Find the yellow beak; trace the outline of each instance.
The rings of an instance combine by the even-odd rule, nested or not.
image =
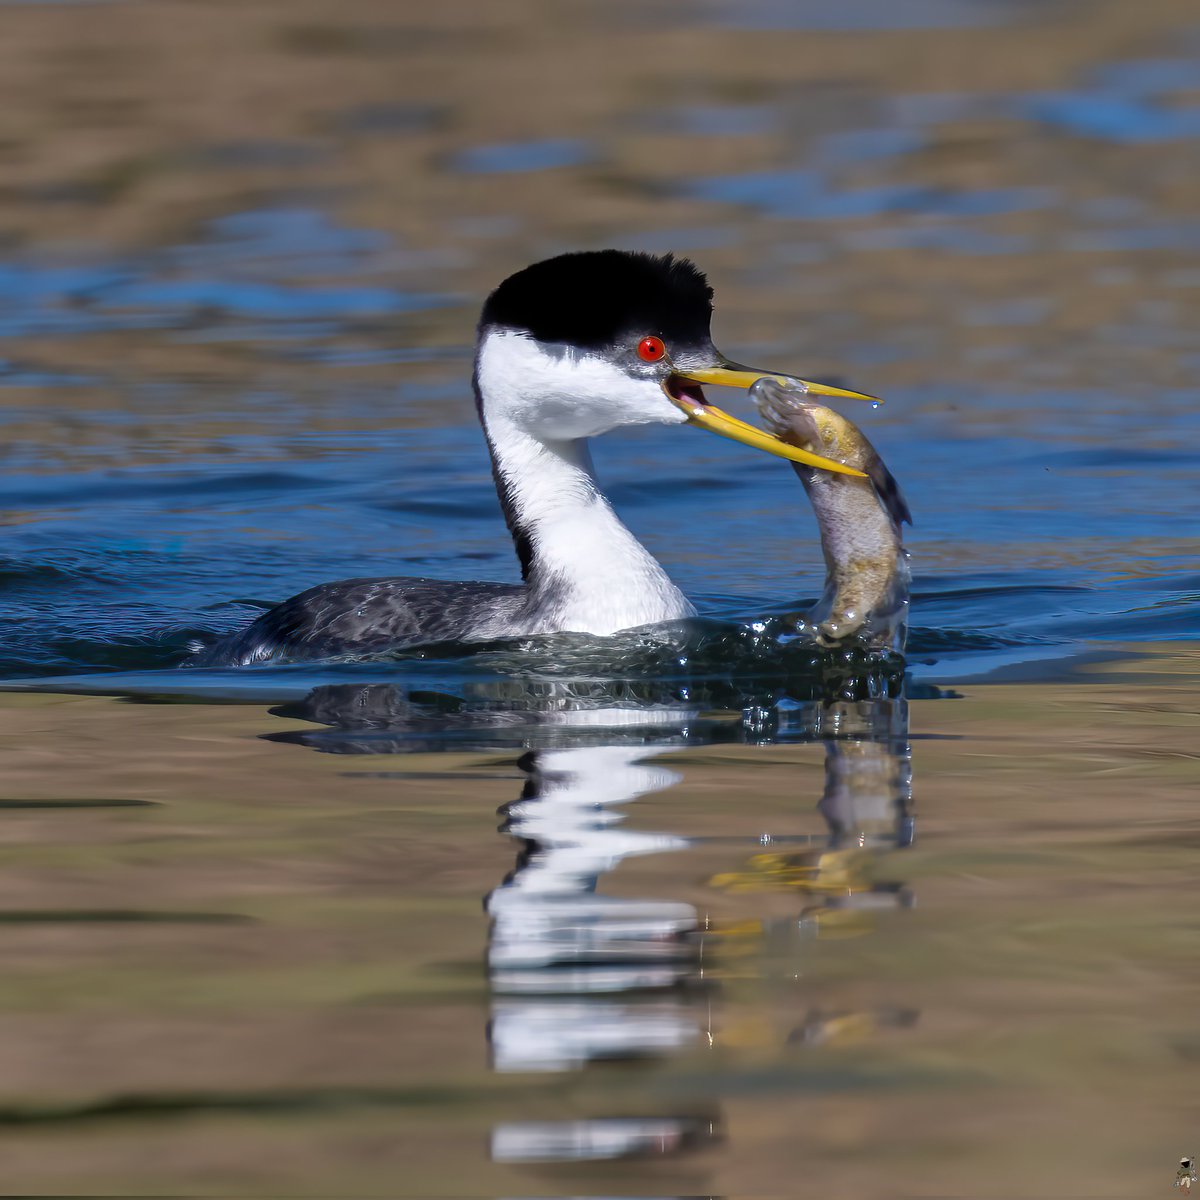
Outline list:
[[[864,473],[839,462],[816,455],[788,443],[765,431],[740,420],[712,405],[672,394],[666,389],[673,402],[687,414],[691,423],[716,434],[788,460],[851,476],[864,477]],[[730,362],[723,365],[674,372],[677,377],[700,383],[745,389],[761,378],[773,378],[785,383],[800,384],[810,395],[879,402],[869,395],[830,386],[804,381],[785,374],[749,369]]]

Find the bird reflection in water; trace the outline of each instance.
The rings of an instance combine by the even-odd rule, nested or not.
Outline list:
[[[734,1022],[720,1023],[721,980],[747,970],[798,972],[808,943],[818,936],[868,932],[878,911],[907,907],[913,900],[904,884],[871,881],[881,857],[913,841],[908,705],[895,683],[858,688],[858,696],[780,698],[781,688],[739,691],[740,710],[714,709],[715,697],[693,688],[687,697],[647,684],[621,688],[539,681],[522,688],[508,680],[468,685],[461,697],[431,696],[384,684],[323,687],[275,712],[320,723],[326,728],[269,735],[333,753],[388,753],[506,746],[525,750],[517,765],[526,777],[521,795],[500,808],[500,831],[519,843],[515,869],[484,899],[490,925],[486,960],[492,997],[487,1036],[496,1072],[550,1073],[580,1070],[598,1060],[661,1059],[701,1048],[741,1045]],[[693,839],[625,828],[626,805],[680,782],[667,757],[676,749],[716,742],[820,743],[825,749],[825,786],[816,806],[827,828],[824,835],[749,832],[743,837]],[[552,1121],[506,1121],[493,1128],[493,1160],[506,1163],[581,1161],[682,1153],[720,1137],[719,1097],[698,1097],[687,1110]],[[598,882],[627,858],[680,853],[714,842],[728,844],[736,863],[710,880],[712,888],[731,893],[785,892],[797,901],[787,916],[723,923],[670,896],[634,899],[604,895]],[[866,1011],[808,1010],[789,1029],[763,1035],[783,1054],[788,1046],[844,1042],[913,1023],[915,1012],[887,1007]]]

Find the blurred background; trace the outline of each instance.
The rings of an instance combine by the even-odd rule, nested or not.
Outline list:
[[[1200,21],[1188,0],[740,0],[404,5],[376,0],[162,0],[0,4],[0,406],[8,560],[2,612],[25,621],[0,664],[11,675],[174,663],[193,632],[244,623],[248,610],[329,578],[389,573],[516,578],[473,413],[469,382],[474,319],[490,287],[531,260],[570,249],[617,246],[692,255],[716,286],[715,341],[730,355],[884,394],[886,408],[858,415],[910,495],[917,580],[916,650],[949,656],[1109,639],[1182,637],[1197,631],[1193,479],[1200,335]],[[620,512],[710,615],[740,617],[819,591],[820,573],[808,510],[788,469],[707,436],[648,429],[600,439],[597,462]]]

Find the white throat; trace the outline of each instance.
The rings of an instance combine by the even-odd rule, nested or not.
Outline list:
[[[523,397],[529,396],[531,364],[519,360],[536,347],[526,339],[492,334],[480,350],[478,377],[482,420],[491,447],[498,486],[515,538],[528,543],[527,581],[530,591],[525,613],[529,633],[570,632],[606,635],[625,629],[694,615],[694,608],[653,558],[622,523],[597,486],[585,438],[538,436],[520,416]],[[581,386],[596,381],[579,379]]]

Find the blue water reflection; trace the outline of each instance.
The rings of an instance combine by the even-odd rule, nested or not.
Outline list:
[[[1123,143],[1188,139],[1200,135],[1200,108],[1164,108],[1142,100],[1082,93],[1060,93],[1035,98],[1029,102],[1028,111],[1036,119],[1079,135]]]
[[[405,291],[364,282],[362,275],[380,277],[389,264],[389,246],[381,234],[339,227],[323,211],[308,209],[275,209],[235,214],[212,222],[199,243],[170,247],[141,256],[83,265],[68,265],[36,259],[0,263],[0,336],[13,338],[161,328],[182,330],[199,317],[210,323],[225,318],[303,323],[301,330],[312,335],[314,322],[342,322],[364,317],[417,312],[454,302],[446,295]],[[316,285],[321,276],[360,276],[357,282]],[[240,336],[259,337],[261,326],[250,327]],[[223,336],[238,336],[237,328],[224,327]]]
[[[843,0],[835,5],[819,0],[708,0],[706,8],[715,22],[727,27],[746,29],[853,31],[938,29],[1006,24],[1024,15],[1032,6],[1028,0],[1023,3],[1012,0],[904,0],[903,4],[882,0]]]
[[[1200,86],[1200,58],[1135,60],[1113,64],[1095,73],[1094,86],[1076,91],[1033,95],[1022,101],[1024,111],[1034,119],[1077,135],[1128,144],[1174,141],[1195,138],[1200,132],[1200,106],[1178,106],[1168,103],[1171,92],[1187,92]]]
[[[913,654],[933,676],[992,653],[998,662],[1084,642],[1200,636],[1191,521],[1200,347],[1189,294],[1197,280],[1182,255],[1200,246],[1200,222],[1176,199],[1200,125],[1190,95],[1200,75],[1184,34],[1160,56],[1085,62],[1053,88],[1024,91],[913,79],[914,92],[758,78],[627,97],[583,139],[545,128],[463,148],[442,101],[340,103],[317,137],[256,138],[179,147],[179,160],[219,173],[250,163],[290,173],[327,160],[332,138],[429,137],[429,169],[479,195],[406,239],[337,211],[333,196],[282,188],[158,244],[112,249],[12,244],[0,260],[4,457],[0,673],[15,676],[146,670],[178,663],[189,642],[243,624],[259,607],[333,577],[398,574],[513,580],[517,575],[470,402],[470,338],[485,288],[526,258],[588,243],[690,252],[718,278],[717,340],[737,357],[797,369],[820,362],[889,400],[863,422],[903,484],[916,514]],[[643,429],[602,438],[594,448],[599,473],[621,514],[712,621],[743,622],[790,609],[820,590],[821,570],[812,520],[788,469],[692,431]],[[920,28],[1032,20],[1035,5],[938,2],[899,6],[862,1],[847,5],[711,4],[679,20],[767,29]],[[538,214],[489,195],[540,171],[610,205],[650,195],[669,217],[578,226],[568,246],[540,232]],[[153,365],[89,349],[106,337],[127,338]],[[942,275],[913,283],[915,262],[944,264]],[[1087,154],[1138,156],[1101,171]]]
[[[280,443],[315,450],[315,458],[284,457],[279,466],[230,472],[227,462],[56,475],[10,473],[0,499],[10,521],[0,598],[7,622],[6,674],[56,674],[176,662],[189,636],[242,624],[259,605],[329,577],[405,572],[436,577],[512,578],[515,572],[477,433],[467,426],[307,438],[281,426]],[[901,476],[916,514],[913,656],[946,660],[987,647],[1065,645],[1092,638],[1124,640],[1195,636],[1200,626],[1191,541],[1176,525],[1159,526],[1188,487],[1198,415],[1181,394],[1174,419],[1160,421],[1161,446],[1130,446],[1125,412],[1096,406],[1090,393],[1050,392],[1015,407],[1007,396],[976,396],[974,433],[948,436],[935,403],[924,413],[919,397],[894,399],[906,419],[880,428],[877,439],[891,461],[905,463]],[[695,454],[681,459],[672,432],[649,430],[597,443],[597,466],[627,523],[661,555],[709,617],[739,621],[786,609],[819,592],[821,573],[814,532],[791,473],[744,461],[734,448],[685,431]],[[1033,452],[1024,437],[1006,432],[1023,412],[1038,414],[1047,446]],[[281,444],[251,433],[224,437],[228,450],[258,458]],[[1153,537],[1156,557],[1150,570],[1122,579],[1130,547]],[[939,571],[938,559],[953,547],[957,566]],[[719,498],[720,519],[695,522]],[[1084,435],[1093,445],[1062,445]]]
[[[519,173],[579,165],[592,158],[592,153],[586,142],[567,137],[474,147],[463,151],[454,157],[452,165],[456,170],[470,174]]]

